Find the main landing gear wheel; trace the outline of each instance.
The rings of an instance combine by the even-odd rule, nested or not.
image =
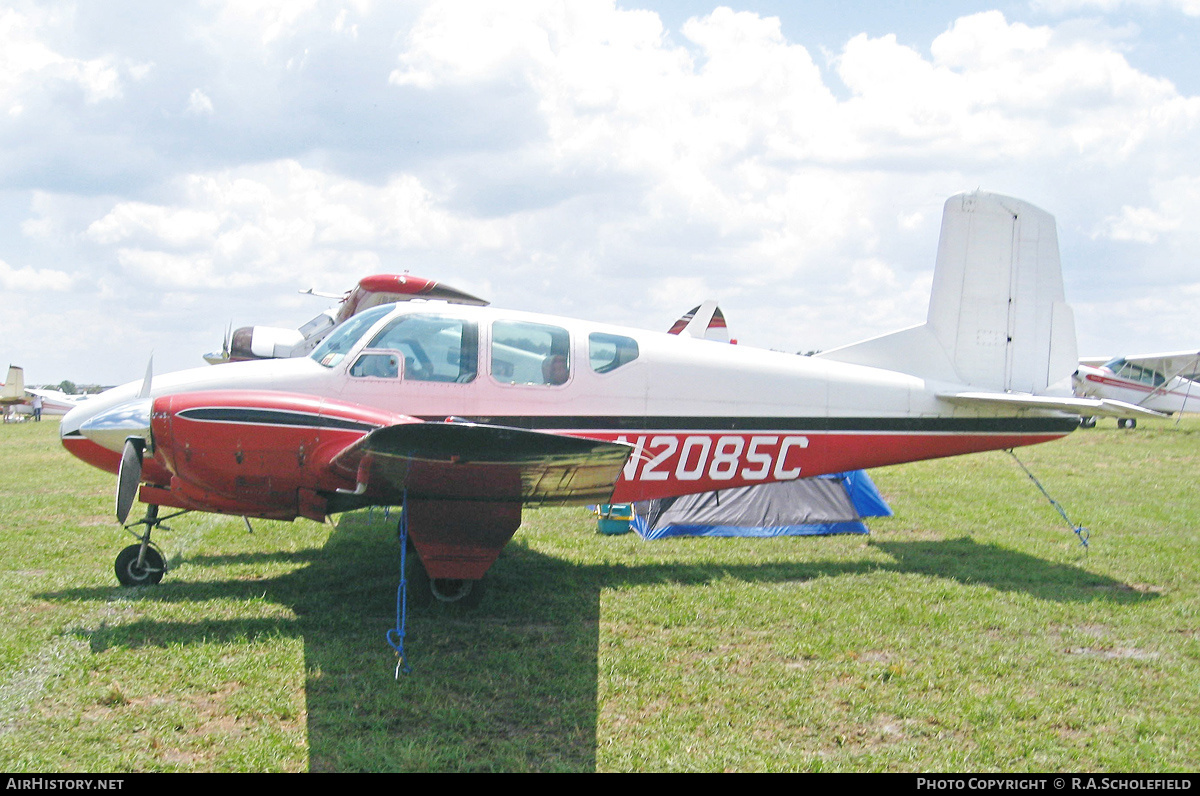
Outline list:
[[[475,609],[481,602],[485,593],[484,580],[468,580],[441,578],[431,579],[410,537],[406,543],[405,559],[407,590],[407,598],[409,606],[423,609],[435,602],[447,605],[452,605],[464,610]]]
[[[1136,418],[1118,418],[1117,424],[1119,428],[1128,429],[1132,429],[1136,427]]]
[[[435,602],[447,605],[453,605],[465,610],[473,609],[479,605],[485,592],[483,580],[432,579],[415,555],[408,559],[407,585],[409,606],[425,609]]]
[[[1081,428],[1088,429],[1095,428],[1097,423],[1097,417],[1082,417],[1080,423]]]
[[[432,579],[429,583],[431,593],[439,602],[453,604],[465,609],[474,609],[481,603],[485,589],[483,580],[437,579]]]
[[[160,582],[166,570],[165,562],[161,554],[154,547],[146,547],[144,557],[142,557],[142,544],[133,544],[122,550],[117,557],[115,563],[115,574],[121,584],[127,586],[153,585]],[[139,556],[143,559],[139,565]]]

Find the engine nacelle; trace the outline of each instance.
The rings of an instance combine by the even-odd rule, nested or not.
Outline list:
[[[245,513],[238,506],[254,505],[253,515],[290,519],[299,516],[324,516],[323,508],[314,504],[314,495],[355,488],[354,474],[336,471],[331,466],[332,458],[374,429],[415,419],[371,408],[304,395],[263,391],[207,391],[163,396],[154,400],[151,421],[155,460],[173,476],[168,484],[159,482],[156,486],[178,493],[186,507],[222,513]]]
[[[233,361],[287,357],[291,355],[292,348],[304,339],[302,334],[299,330],[262,326],[240,327],[234,332],[230,343],[229,358]]]

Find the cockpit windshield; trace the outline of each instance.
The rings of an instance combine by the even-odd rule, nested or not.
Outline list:
[[[1118,372],[1125,363],[1126,361],[1122,356],[1111,360],[1104,364],[1103,367],[1114,373]]]
[[[375,323],[395,309],[394,303],[379,306],[353,316],[331,332],[313,352],[310,357],[325,367],[335,367]]]
[[[1162,386],[1167,380],[1163,375],[1150,368],[1144,367],[1128,362],[1123,358],[1116,358],[1107,363],[1104,367],[1119,377],[1156,387]]]

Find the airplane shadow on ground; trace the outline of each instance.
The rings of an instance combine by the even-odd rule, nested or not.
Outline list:
[[[270,580],[172,583],[141,590],[138,598],[165,602],[261,598],[290,607],[296,618],[184,623],[145,620],[88,632],[92,651],[283,636],[304,639],[309,765],[313,771],[401,771],[424,770],[487,771],[593,771],[596,767],[600,594],[604,588],[663,583],[699,584],[730,577],[747,581],[782,582],[884,570],[933,575],[1054,601],[1132,603],[1155,598],[1106,577],[965,539],[877,544],[894,562],[768,562],[758,565],[655,564],[640,566],[583,566],[541,554],[519,544],[509,546],[491,575],[490,593],[479,608],[467,613],[439,605],[410,616],[407,645],[414,673],[394,679],[394,658],[383,637],[394,624],[399,552],[393,529],[363,515],[346,515],[322,550],[266,555],[193,558],[191,562],[218,566],[269,557],[308,562],[288,575]],[[111,599],[112,589],[78,589],[43,596],[48,599]]]

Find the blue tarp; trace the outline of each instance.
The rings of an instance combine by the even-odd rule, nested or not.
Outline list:
[[[786,535],[820,535],[869,532],[861,517],[891,516],[892,512],[864,470],[672,498],[635,503],[632,526],[643,538],[654,539],[672,536],[718,536],[763,537]]]

